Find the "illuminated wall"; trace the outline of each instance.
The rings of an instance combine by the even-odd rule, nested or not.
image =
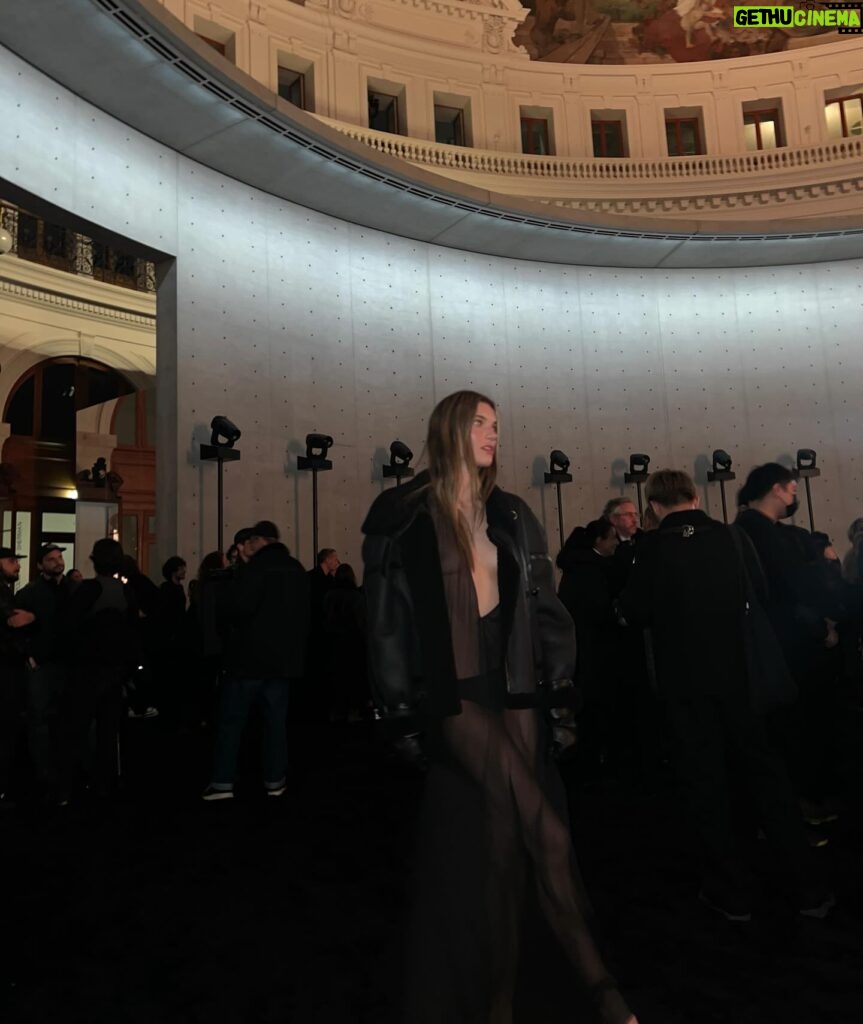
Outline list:
[[[382,486],[379,467],[388,443],[398,436],[419,452],[426,419],[435,399],[466,384],[488,391],[502,404],[502,484],[525,495],[552,528],[557,524],[553,493],[537,485],[550,447],[562,447],[572,458],[575,483],[563,491],[568,526],[595,515],[606,498],[622,488],[622,462],[630,451],[647,451],[656,467],[669,463],[703,475],[704,456],[717,446],[730,450],[739,470],[803,446],[816,448],[824,473],[814,493],[818,524],[840,535],[863,503],[859,382],[863,368],[858,328],[863,319],[863,278],[859,262],[735,271],[636,271],[578,268],[485,257],[380,234],[275,199],[186,159],[106,116],[6,52],[0,66],[0,89],[7,98],[7,136],[19,140],[0,155],[0,176],[79,216],[177,259],[159,291],[159,529],[163,555],[178,550],[192,563],[215,544],[215,472],[196,457],[213,414],[226,413],[242,428],[242,462],[226,468],[226,518],[229,532],[263,515],[280,522],[292,547],[306,563],[311,556],[311,480],[293,470],[304,434],[315,429],[335,436],[334,471],[321,477],[321,541],[356,562],[362,512]],[[709,511],[718,512],[718,493],[709,491]]]

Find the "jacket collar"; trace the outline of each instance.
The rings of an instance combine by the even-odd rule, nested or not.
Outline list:
[[[362,526],[363,534],[391,536],[404,531],[418,515],[427,513],[430,478],[428,470],[420,473],[409,483],[383,492],[373,503]],[[490,526],[514,531],[514,517],[505,493],[495,486],[487,502],[487,515]]]

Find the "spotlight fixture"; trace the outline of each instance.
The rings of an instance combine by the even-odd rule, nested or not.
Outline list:
[[[9,231],[8,231],[0,225],[0,255],[4,255],[11,251],[13,247],[13,238]]]
[[[570,466],[570,459],[561,451],[556,449],[551,451],[549,456],[550,470],[552,474],[556,473],[567,474]]]
[[[629,459],[629,471],[624,473],[624,479],[625,483],[635,483],[637,488],[639,514],[644,515],[642,488],[649,475],[650,456],[642,453],[631,453]]]
[[[634,482],[638,482],[635,477],[640,477],[642,482],[646,481],[649,474],[650,457],[646,454],[632,453],[629,458],[629,471],[625,476],[625,482],[629,483]]]
[[[557,492],[557,502],[559,533],[561,548],[564,542],[564,529],[562,503],[562,498],[560,489],[562,484],[571,483],[573,478],[569,472],[570,461],[566,454],[557,448],[549,453],[549,471],[544,473],[544,484],[555,484]]]
[[[401,479],[414,476],[414,470],[410,466],[413,456],[411,449],[403,442],[395,439],[390,446],[390,462],[382,467],[382,474],[384,478],[396,477],[397,485],[401,485]]]
[[[326,456],[334,442],[331,436],[318,433],[311,433],[306,436],[306,458],[298,457],[298,469],[332,469],[332,463],[324,465],[327,461]],[[310,464],[300,464],[305,460]],[[312,461],[318,465],[311,465]]]
[[[303,471],[311,471],[313,480],[312,491],[313,558],[313,563],[317,554],[318,548],[318,483],[317,478],[319,472],[332,470],[333,464],[326,456],[334,442],[331,436],[320,433],[308,433],[305,440],[306,456],[297,456],[297,469]]]
[[[814,532],[814,520],[810,480],[821,475],[821,470],[817,466],[817,459],[816,452],[811,449],[798,449],[796,459],[796,467],[792,471],[795,479],[803,479],[806,492],[810,530]]]
[[[724,449],[715,449],[712,455],[712,470],[708,471],[707,478],[709,482],[719,482],[724,523],[728,523],[725,486],[726,482],[734,481],[736,474],[731,470],[732,462],[731,456]]]
[[[211,421],[210,444],[200,444],[200,461],[216,461],[218,465],[217,482],[217,549],[223,552],[224,512],[224,485],[223,474],[225,462],[239,461],[242,453],[233,447],[241,435],[241,431],[227,416],[217,415]]]
[[[211,446],[223,448],[232,449],[241,436],[241,431],[225,416],[215,416],[211,422]]]
[[[713,452],[712,458],[713,472],[731,472],[732,461],[731,456],[724,450],[718,449]]]

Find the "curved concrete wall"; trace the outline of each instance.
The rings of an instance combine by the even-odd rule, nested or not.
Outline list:
[[[166,254],[159,293],[159,536],[163,555],[177,549],[192,561],[215,545],[215,467],[197,461],[212,415],[226,413],[243,429],[242,462],[226,467],[226,525],[229,533],[258,515],[275,518],[304,562],[311,555],[311,480],[293,469],[306,431],[332,433],[334,472],[321,476],[321,542],[357,560],[361,514],[381,485],[379,467],[389,442],[398,436],[419,452],[427,414],[438,397],[465,384],[490,392],[502,405],[502,484],[525,495],[555,529],[554,494],[538,485],[550,447],[563,447],[572,459],[576,483],[563,491],[568,526],[595,515],[607,495],[622,490],[622,461],[632,450],[650,453],[655,467],[669,463],[703,474],[705,456],[714,446],[729,449],[739,470],[804,446],[816,449],[825,473],[814,489],[818,525],[842,534],[863,498],[859,388],[863,359],[859,343],[863,290],[860,262],[720,272],[586,269],[475,255],[374,232],[290,204],[211,171],[137,133],[72,95],[6,51],[0,69],[7,138],[16,140],[0,154],[0,179],[97,226]],[[710,488],[707,508],[717,515],[720,495]]]

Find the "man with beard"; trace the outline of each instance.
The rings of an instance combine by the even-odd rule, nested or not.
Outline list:
[[[12,807],[8,797],[11,767],[15,752],[23,694],[24,651],[21,630],[31,625],[36,617],[31,612],[18,608],[13,589],[20,576],[20,560],[27,556],[16,554],[12,548],[0,547],[0,806]]]
[[[39,575],[19,592],[17,599],[20,606],[35,614],[36,622],[26,641],[26,685],[25,689],[28,741],[37,784],[43,796],[51,794],[56,784],[57,752],[56,721],[67,672],[68,648],[68,612],[72,583],[65,578],[64,547],[48,542],[40,548],[37,563]]]

